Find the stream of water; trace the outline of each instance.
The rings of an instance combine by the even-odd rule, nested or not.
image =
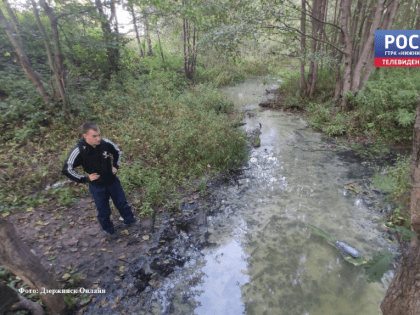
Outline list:
[[[322,147],[329,139],[306,127],[306,122],[297,116],[279,112],[259,109],[258,103],[266,99],[265,90],[276,86],[262,85],[262,78],[254,78],[234,87],[223,88],[222,92],[233,101],[237,110],[251,110],[254,115],[246,116],[244,130],[251,130],[261,126],[261,147],[252,150],[249,162],[231,184],[219,188],[214,193],[217,201],[211,206],[218,215],[208,218],[209,241],[218,245],[198,253],[192,250],[183,254],[190,256],[183,268],[170,275],[155,294],[154,313],[169,314],[226,314],[320,315],[381,314],[379,306],[386,292],[386,282],[369,284],[362,269],[346,262],[338,251],[305,225],[314,225],[340,240],[356,248],[369,260],[376,251],[384,249],[396,252],[396,244],[390,244],[374,227],[372,220],[379,217],[378,213],[367,208],[358,196],[347,192],[343,185],[368,178],[367,165],[345,159],[335,152],[322,150],[305,150]]]

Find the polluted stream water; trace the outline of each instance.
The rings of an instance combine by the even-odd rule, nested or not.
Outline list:
[[[340,246],[347,245],[368,259],[375,253],[382,250],[398,253],[398,244],[389,240],[386,233],[378,230],[374,221],[384,216],[379,210],[382,196],[379,192],[346,189],[350,183],[367,184],[374,173],[370,165],[345,152],[349,150],[308,127],[301,117],[284,112],[263,109],[257,105],[267,99],[266,90],[277,88],[280,81],[273,80],[270,86],[262,77],[255,77],[235,86],[220,89],[234,104],[236,110],[253,114],[245,116],[243,130],[252,134],[257,128],[261,146],[251,149],[248,162],[225,182],[212,184],[207,202],[207,217],[179,222],[175,230],[169,230],[153,238],[155,242],[165,241],[150,251],[164,256],[149,259],[138,272],[135,284],[144,295],[127,297],[127,303],[135,304],[136,299],[147,299],[146,310],[143,301],[141,314],[178,314],[319,315],[381,314],[380,305],[394,272],[390,270],[379,283],[367,283],[363,268],[347,262],[339,251],[328,244],[308,224],[335,236]],[[161,277],[157,286],[148,285],[157,269]],[[181,207],[183,213],[197,210],[186,201]]]
[[[266,89],[278,88],[277,81],[268,86],[262,84],[262,78],[256,77],[236,86],[224,88],[222,92],[233,102],[237,110],[254,113],[245,117],[245,124],[242,128],[249,133],[260,127],[260,147],[251,149],[249,162],[225,184],[218,187],[212,191],[208,212],[206,232],[209,245],[198,251],[186,248],[178,254],[186,258],[184,266],[170,274],[154,292],[151,310],[154,314],[237,314],[313,315],[381,314],[380,305],[393,274],[390,270],[380,283],[367,283],[363,268],[346,262],[339,251],[330,246],[307,225],[313,225],[338,238],[344,244],[348,244],[369,259],[378,251],[386,249],[394,253],[398,252],[396,241],[390,242],[385,233],[378,230],[372,221],[383,216],[376,205],[380,202],[381,194],[354,194],[344,186],[350,183],[367,183],[374,172],[368,164],[330,149],[337,146],[332,140],[308,128],[306,122],[298,116],[283,112],[261,109],[256,105],[267,99]]]

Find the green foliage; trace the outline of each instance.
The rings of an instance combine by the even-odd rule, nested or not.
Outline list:
[[[323,237],[332,242],[335,242],[335,238],[331,236],[325,232],[318,228],[312,225],[308,224],[305,225],[313,230],[319,235]]]
[[[410,169],[409,161],[410,157],[403,157],[399,156],[396,161],[394,166],[385,167],[381,172],[377,172],[373,178],[374,187],[388,194],[386,198],[388,202],[393,202],[398,206],[394,209],[390,219],[393,223],[408,226],[410,225],[410,215],[409,208],[411,188]]]
[[[288,108],[292,106],[299,106],[308,112],[308,122],[312,127],[322,130],[331,136],[365,134],[387,141],[404,141],[411,140],[418,95],[418,83],[420,79],[420,70],[404,68],[382,68],[372,74],[363,91],[357,91],[356,95],[349,93],[345,96],[349,101],[352,109],[348,112],[339,112],[339,108],[331,103],[335,87],[335,80],[327,66],[318,72],[316,89],[313,98],[309,100],[302,99],[300,95],[300,72],[296,71],[287,76],[281,86],[282,100],[281,106]]]
[[[389,270],[389,266],[393,257],[393,254],[387,250],[382,251],[374,254],[372,259],[367,262],[363,267],[364,270],[367,277],[367,281],[371,283],[374,282],[379,282],[382,278],[385,273]]]
[[[418,235],[418,234],[402,226],[396,225],[392,227],[388,227],[389,229],[390,230],[398,233],[398,235],[401,239],[402,240],[409,240],[414,237],[417,237]]]

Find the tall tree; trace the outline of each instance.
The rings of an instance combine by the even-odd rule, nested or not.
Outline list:
[[[138,47],[140,52],[140,56],[142,57],[144,56],[144,52],[141,45],[140,36],[139,34],[137,22],[136,15],[134,7],[135,6],[131,3],[129,7],[130,11],[132,15],[134,29],[136,34],[136,39]]]
[[[62,107],[63,113],[68,114],[68,104],[65,90],[66,88],[66,71],[64,65],[64,57],[61,50],[59,36],[59,32],[57,26],[57,18],[55,14],[49,5],[44,0],[40,0],[40,4],[43,8],[47,15],[50,21],[52,30],[54,47],[54,59],[48,39],[43,26],[40,19],[39,14],[35,0],[31,0],[32,2],[33,10],[40,33],[45,46],[49,64],[50,68],[54,75],[56,81],[57,89],[63,103]]]
[[[142,12],[143,12],[143,18],[145,34],[146,42],[147,46],[147,50],[146,55],[149,56],[155,56],[155,54],[153,52],[151,38],[150,34],[149,15],[149,11],[148,13],[149,8],[144,8]]]
[[[410,206],[411,214],[411,229],[419,235],[418,237],[412,239],[408,254],[402,260],[391,284],[388,289],[385,297],[381,304],[381,309],[384,315],[416,315],[420,314],[420,223],[420,97],[419,95],[413,134],[413,149],[410,164],[410,173],[412,186]]]
[[[196,65],[197,49],[198,31],[195,26],[193,21],[188,17],[188,13],[191,9],[190,4],[188,0],[183,0],[184,15],[182,20],[183,36],[183,45],[184,65],[184,69],[187,79],[193,79],[195,72]]]
[[[30,63],[22,43],[21,39],[19,35],[19,31],[14,32],[12,29],[1,8],[0,9],[0,24],[6,33],[9,39],[13,45],[18,55],[20,64],[28,77],[32,81],[43,100],[46,105],[50,105],[50,99],[47,93],[39,75],[32,67]],[[8,0],[2,0],[10,17],[10,22],[14,25],[14,29],[18,30],[19,28],[18,22],[16,18],[7,1]]]
[[[116,19],[115,0],[111,0],[111,16],[108,18],[104,11],[103,7],[104,5],[101,0],[95,0],[95,5],[99,15],[101,26],[102,31],[104,36],[106,46],[109,65],[107,76],[109,79],[112,72],[119,72],[119,61],[120,53],[119,55],[118,34],[113,32],[112,33],[111,23],[115,21],[114,31],[118,31],[118,25]]]

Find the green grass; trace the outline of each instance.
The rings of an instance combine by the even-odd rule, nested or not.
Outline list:
[[[410,226],[410,197],[411,189],[410,168],[409,163],[410,157],[398,157],[398,158],[394,166],[388,166],[374,176],[373,181],[374,187],[387,194],[385,199],[389,202],[392,202],[395,206],[392,214],[390,220],[401,225]]]
[[[226,114],[232,110],[233,105],[217,92],[216,86],[235,81],[240,71],[222,74],[208,73],[206,78],[198,76],[195,82],[187,81],[182,71],[182,59],[168,56],[166,69],[160,58],[141,58],[141,64],[124,70],[108,82],[85,77],[82,85],[76,85],[77,78],[69,78],[69,93],[72,104],[73,118],[66,124],[58,111],[48,114],[48,122],[43,125],[34,116],[38,103],[33,104],[34,110],[28,112],[23,105],[17,109],[10,109],[0,154],[0,164],[7,166],[1,169],[0,194],[1,211],[40,205],[55,199],[59,204],[70,205],[76,201],[76,197],[88,196],[88,186],[71,183],[59,188],[43,191],[45,184],[67,179],[60,174],[62,166],[70,150],[81,136],[78,131],[81,124],[86,121],[96,122],[101,129],[102,135],[116,143],[123,152],[122,164],[118,174],[127,195],[135,192],[134,207],[145,215],[150,214],[152,205],[175,207],[179,197],[178,188],[206,191],[205,182],[212,176],[242,163],[247,157],[244,133],[232,128],[232,123]],[[25,136],[30,140],[29,146],[18,148]],[[251,67],[247,65],[241,68],[244,76]],[[12,104],[15,99],[8,99],[6,104]]]

